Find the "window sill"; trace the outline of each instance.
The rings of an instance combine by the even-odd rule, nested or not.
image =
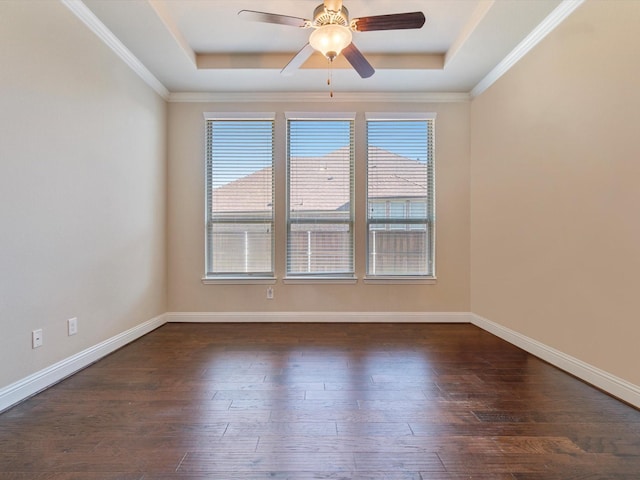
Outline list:
[[[201,280],[203,284],[208,285],[225,284],[229,285],[252,284],[275,284],[277,279],[274,277],[253,277],[249,276],[245,277],[233,276],[217,276],[215,277],[203,277]]]
[[[357,277],[337,277],[321,276],[317,277],[313,276],[301,276],[299,277],[286,277],[282,280],[284,284],[356,284],[358,280]]]
[[[428,285],[437,284],[437,277],[421,276],[379,276],[377,277],[365,277],[362,281],[366,284],[426,284]]]

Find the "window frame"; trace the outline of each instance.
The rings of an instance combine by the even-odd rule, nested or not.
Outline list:
[[[293,284],[298,283],[356,283],[357,279],[355,275],[356,255],[355,230],[356,226],[355,195],[355,156],[356,116],[355,112],[285,112],[286,148],[286,193],[285,228],[286,232],[284,276],[283,283]],[[292,224],[305,222],[298,220],[292,221],[290,208],[291,196],[291,172],[290,168],[291,152],[290,121],[334,121],[349,122],[350,153],[349,158],[350,185],[349,200],[349,219],[343,222],[334,222],[347,224],[350,235],[350,272],[304,272],[300,273],[290,272],[290,236]]]
[[[366,151],[365,196],[366,250],[364,254],[366,261],[364,283],[436,283],[436,252],[435,243],[436,239],[435,162],[435,113],[419,112],[390,113],[385,112],[365,112],[365,137]],[[371,273],[370,259],[371,255],[370,233],[374,225],[383,225],[382,221],[371,221],[369,209],[369,123],[379,121],[393,122],[412,121],[425,121],[427,125],[427,195],[422,198],[426,198],[426,222],[417,223],[411,219],[411,204],[406,204],[405,209],[407,214],[403,224],[407,232],[420,230],[416,226],[425,225],[426,229],[426,252],[427,270],[425,274],[407,273]],[[387,229],[378,227],[372,230],[379,231]],[[402,232],[403,228],[395,231]],[[389,203],[385,209],[389,210]]]
[[[275,273],[275,246],[276,242],[275,231],[276,224],[275,213],[275,161],[276,157],[275,146],[276,116],[275,112],[204,112],[205,128],[205,191],[204,240],[205,244],[204,261],[204,274],[202,278],[202,284],[235,284],[255,283],[260,284],[274,284],[276,280]],[[263,223],[270,226],[270,271],[228,272],[215,273],[210,270],[211,263],[212,247],[209,240],[211,223],[223,223],[212,218],[213,175],[211,171],[213,159],[212,150],[212,137],[210,130],[215,121],[228,122],[244,122],[265,121],[271,123],[271,207],[270,216],[259,222],[254,219],[249,222]]]

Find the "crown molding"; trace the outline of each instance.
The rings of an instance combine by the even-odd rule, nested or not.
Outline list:
[[[562,22],[585,1],[583,0],[563,0],[544,20],[493,69],[471,90],[470,94],[471,98],[478,96],[486,90],[511,68]]]
[[[141,78],[144,82],[164,99],[172,103],[233,103],[266,102],[354,102],[437,103],[465,103],[482,93],[492,85],[582,4],[586,0],[563,0],[557,8],[542,22],[468,93],[464,92],[335,92],[333,99],[325,92],[170,92],[144,65],[95,15],[81,0],[59,0]]]
[[[168,101],[172,103],[240,103],[273,102],[318,102],[327,103],[362,102],[429,103],[465,103],[470,101],[470,93],[448,92],[335,92],[333,98],[329,98],[329,92],[322,92],[174,92],[169,94]]]
[[[99,38],[119,57],[150,87],[163,98],[166,100],[169,98],[169,91],[142,63],[95,15],[81,0],[59,0],[63,4]]]

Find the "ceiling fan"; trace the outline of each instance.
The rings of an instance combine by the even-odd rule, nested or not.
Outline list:
[[[347,8],[343,6],[342,0],[326,0],[315,8],[312,20],[291,16],[248,10],[239,10],[238,15],[248,20],[306,28],[314,29],[309,38],[309,42],[296,54],[282,70],[282,74],[291,74],[303,64],[311,55],[315,51],[320,51],[331,63],[341,53],[362,78],[367,78],[373,75],[375,70],[352,41],[352,31],[359,32],[382,30],[419,29],[424,25],[426,18],[422,12],[413,12],[372,16],[350,19]]]

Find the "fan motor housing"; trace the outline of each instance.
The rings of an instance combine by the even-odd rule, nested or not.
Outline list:
[[[345,27],[349,27],[349,16],[347,8],[343,6],[338,12],[328,11],[322,3],[314,11],[313,20],[312,24],[316,27],[332,24],[340,25]]]

